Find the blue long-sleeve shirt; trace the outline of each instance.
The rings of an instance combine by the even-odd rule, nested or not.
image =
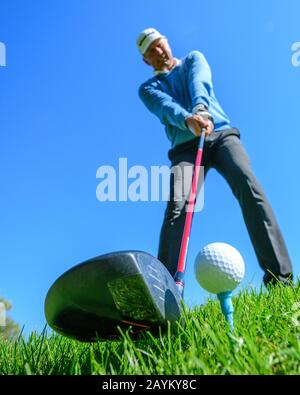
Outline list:
[[[215,95],[212,82],[212,77],[210,68],[203,54],[198,51],[192,51],[175,66],[170,72],[158,74],[145,82],[139,87],[139,96],[149,110],[155,114],[165,126],[167,136],[171,143],[172,148],[180,144],[195,138],[195,136],[187,127],[185,123],[185,117],[192,114],[192,110],[196,104],[202,103],[207,106],[209,111],[214,119],[215,131],[219,131],[231,127],[229,118],[222,109]]]

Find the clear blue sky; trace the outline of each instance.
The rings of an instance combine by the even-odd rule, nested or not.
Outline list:
[[[264,188],[278,219],[298,277],[300,260],[299,239],[299,163],[300,129],[299,116],[300,68],[292,65],[292,43],[300,41],[299,22],[300,5],[298,0],[253,0],[249,1],[217,0],[210,2],[195,0],[125,0],[54,0],[40,1],[2,0],[0,7],[0,41],[6,44],[6,67],[0,67],[0,170],[1,180],[0,213],[0,294],[13,303],[11,315],[28,333],[35,329],[40,331],[45,323],[43,307],[47,290],[59,275],[74,265],[94,256],[118,250],[137,249],[156,255],[159,233],[166,202],[99,202],[96,198],[96,169],[103,165],[117,166],[119,157],[128,157],[128,166],[141,165],[146,167],[168,165],[167,151],[170,147],[162,125],[144,106],[137,94],[138,86],[151,75],[151,69],[143,63],[135,46],[136,37],[145,27],[155,27],[168,37],[175,56],[182,57],[192,50],[202,50],[211,66],[216,95],[234,125],[240,129],[243,142],[251,158],[254,171]],[[195,281],[192,264],[198,251],[206,244],[217,241],[229,243],[238,249],[246,261],[246,276],[241,286],[261,284],[262,274],[253,251],[238,205],[225,181],[215,171],[211,171],[206,182],[204,211],[195,214],[190,244],[186,281],[186,302],[191,306],[204,302],[208,295]]]

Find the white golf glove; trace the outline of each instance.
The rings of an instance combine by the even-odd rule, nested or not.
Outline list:
[[[206,119],[208,119],[212,122],[214,123],[214,120],[212,116],[208,110],[208,109],[204,104],[200,103],[201,104],[198,104],[193,108],[192,113],[195,114],[199,115]]]

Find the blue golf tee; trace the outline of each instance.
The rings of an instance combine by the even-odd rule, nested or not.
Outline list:
[[[223,313],[226,319],[229,324],[231,329],[234,329],[234,323],[233,314],[234,310],[232,302],[232,292],[230,291],[226,291],[228,292],[223,292],[218,294],[217,296],[220,302],[221,306],[222,313]]]

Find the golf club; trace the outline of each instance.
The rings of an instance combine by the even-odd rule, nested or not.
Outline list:
[[[167,324],[167,321],[174,322],[180,317],[181,310],[180,297],[175,282],[165,267],[158,259],[143,251],[120,251],[98,256],[82,263],[72,268],[59,277],[48,291],[45,302],[45,314],[48,324],[56,331],[64,335],[83,341],[95,341],[99,339],[113,339],[120,336],[119,326],[122,330],[130,329],[132,335],[148,329],[154,330]]]
[[[174,280],[167,269],[158,259],[143,251],[132,250],[115,252],[99,256],[88,260],[70,269],[57,279],[50,288],[45,298],[45,316],[50,327],[60,334],[82,341],[93,341],[111,339],[116,339],[120,337],[120,328],[124,331],[129,330],[130,335],[139,335],[142,331],[149,330],[154,333],[166,327],[168,322],[173,323],[179,319],[182,311],[183,281],[187,251],[192,219],[192,213],[189,209],[186,219],[177,273]],[[196,163],[189,200],[190,208],[194,209],[205,134],[203,129],[201,136],[199,147],[197,152]]]
[[[193,217],[197,194],[198,185],[201,166],[203,151],[204,144],[205,140],[205,129],[203,129],[200,138],[196,158],[192,182],[192,186],[189,197],[187,208],[187,212],[185,220],[184,231],[181,246],[178,264],[176,273],[174,277],[175,282],[182,297],[183,297],[184,287],[184,277],[186,265],[187,255]]]

